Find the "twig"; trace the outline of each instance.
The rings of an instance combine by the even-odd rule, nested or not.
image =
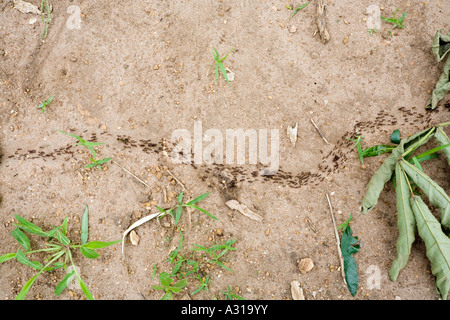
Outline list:
[[[116,164],[126,172],[129,174],[137,180],[146,186],[150,188],[150,186],[142,180],[132,173],[126,169],[121,165],[117,162],[113,160],[111,161]]]
[[[333,211],[330,200],[330,199],[327,193],[326,195],[330,210],[333,223],[334,227],[335,234],[337,243],[339,258],[341,266],[341,272],[343,279],[344,283],[347,284],[345,278],[344,262],[343,259],[341,251],[340,244],[339,236],[338,234],[334,216]]]
[[[310,119],[316,129],[324,141],[328,144],[329,144],[329,143],[324,136],[318,127],[312,119],[312,118]]]
[[[186,193],[188,192],[183,183],[179,182],[181,181],[179,180],[171,173],[169,169],[166,169],[166,170],[178,184],[180,184],[183,189]]]

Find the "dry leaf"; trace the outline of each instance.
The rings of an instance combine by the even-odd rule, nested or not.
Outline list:
[[[297,134],[298,124],[297,122],[294,128],[293,128],[290,126],[288,126],[287,130],[287,134],[294,148],[297,140]]]
[[[41,13],[37,6],[32,4],[31,3],[20,0],[14,0],[14,8],[18,10],[22,13],[32,13],[40,15]]]
[[[260,222],[264,219],[261,216],[251,210],[245,205],[240,203],[236,200],[230,200],[225,203],[225,204],[230,208],[238,211],[247,217],[253,220],[255,220]]]
[[[301,287],[300,283],[297,281],[292,281],[291,284],[291,289],[292,299],[295,300],[305,300],[304,293],[303,295],[303,290]]]

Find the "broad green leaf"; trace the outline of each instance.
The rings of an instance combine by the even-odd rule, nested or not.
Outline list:
[[[113,245],[122,241],[123,240],[118,240],[116,241],[107,242],[97,241],[92,241],[82,245],[82,247],[92,249],[98,249]]]
[[[401,269],[403,269],[406,265],[410,255],[412,243],[415,241],[416,223],[414,215],[410,203],[411,193],[408,184],[409,183],[405,174],[397,162],[395,171],[396,179],[396,185],[395,189],[396,193],[397,219],[397,225],[399,233],[396,246],[397,251],[397,255],[391,266],[389,273],[390,279],[395,282]]]
[[[435,133],[434,136],[435,139],[440,146],[442,146],[446,145],[450,143],[450,139],[449,138],[444,131],[442,127],[438,127],[440,128],[437,128]],[[442,151],[446,156],[448,160],[448,164],[450,165],[450,147],[449,147],[442,149]]]
[[[27,232],[41,236],[47,236],[49,235],[45,232],[39,227],[20,216],[19,215],[15,215],[15,216],[19,223],[19,227],[25,231]]]
[[[99,257],[101,255],[94,250],[89,248],[81,247],[80,246],[80,250],[82,254],[86,257],[90,259],[95,259]]]
[[[177,225],[181,216],[181,214],[183,207],[181,206],[179,206],[176,211],[175,221],[175,225]]]
[[[341,246],[340,244],[343,259],[344,261],[344,267],[345,277],[349,291],[354,297],[357,292],[359,282],[358,278],[357,265],[355,260],[352,254],[359,252],[359,248],[358,241],[357,237],[353,237],[352,230],[349,225],[344,229],[341,239]]]
[[[216,217],[207,211],[194,205],[185,205],[191,207],[200,211],[205,214],[211,218],[215,220],[219,220]]]
[[[89,209],[86,203],[85,205],[85,209],[82,217],[81,226],[81,243],[82,245],[86,244],[88,239],[89,233]]]
[[[204,194],[203,194],[192,200],[187,203],[187,205],[191,205],[199,202],[207,197],[210,193],[206,193]]]
[[[182,203],[183,197],[183,192],[179,193],[181,194],[178,194],[176,198],[177,198],[177,203],[180,204]]]
[[[43,268],[42,264],[40,262],[36,261],[30,261],[20,249],[18,249],[16,256],[17,261],[23,264],[31,267],[37,270],[42,270]]]
[[[432,129],[426,129],[409,137],[402,139],[400,143],[396,148],[392,150],[392,154],[386,158],[381,166],[374,174],[368,184],[366,194],[362,201],[362,213],[367,214],[377,203],[384,186],[391,178],[394,172],[396,163],[404,154],[404,148],[409,145],[410,149],[410,152],[421,145],[427,142],[430,136],[426,137]]]
[[[89,300],[94,300],[94,297],[93,297],[85,283],[83,281],[81,277],[77,274],[79,284],[83,292],[88,299]]]
[[[172,279],[170,276],[170,274],[164,271],[165,272],[161,272],[159,276],[159,280],[162,286],[167,287],[171,284],[173,280]]]
[[[75,270],[70,271],[72,272],[67,273],[63,279],[59,282],[55,289],[54,293],[58,296],[62,293],[69,283],[71,282],[75,275]]]
[[[393,132],[390,137],[390,141],[393,143],[398,145],[399,144],[401,140],[400,132],[398,129],[394,131]]]
[[[434,181],[430,177],[408,162],[403,159],[400,163],[402,168],[408,175],[415,184],[424,192],[431,204],[435,205],[439,210],[441,214],[441,224],[450,230],[450,198],[442,188]]]
[[[0,263],[6,262],[7,261],[11,259],[14,259],[16,257],[16,253],[9,253],[7,254],[6,254],[2,256],[0,256]]]
[[[412,196],[410,200],[417,224],[418,233],[425,243],[427,256],[431,264],[431,272],[436,278],[436,287],[442,297],[443,300],[447,300],[448,291],[450,290],[450,239],[443,233],[441,225],[434,216],[420,197],[416,196]]]
[[[21,231],[19,227],[16,227],[11,233],[12,235],[17,241],[26,251],[30,251],[31,250],[31,246],[30,241],[26,235]]]

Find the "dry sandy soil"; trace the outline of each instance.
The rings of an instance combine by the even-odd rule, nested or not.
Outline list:
[[[290,12],[282,1],[170,1],[105,1],[52,1],[52,20],[43,42],[40,16],[15,10],[13,1],[4,0],[0,2],[0,231],[1,255],[19,249],[12,235],[14,214],[22,215],[47,230],[69,216],[69,237],[77,240],[85,202],[90,208],[90,240],[110,241],[120,239],[124,230],[141,217],[174,204],[174,195],[182,190],[180,184],[172,182],[166,167],[184,184],[191,197],[211,192],[199,205],[219,218],[216,222],[198,211],[183,215],[180,223],[184,236],[183,252],[187,255],[196,244],[208,246],[231,239],[237,239],[225,262],[234,272],[217,267],[204,268],[203,275],[210,274],[210,290],[192,294],[199,282],[193,281],[175,299],[223,299],[227,286],[246,299],[291,299],[290,282],[300,281],[307,299],[438,299],[423,242],[416,239],[409,262],[395,283],[389,279],[388,272],[396,253],[397,223],[393,185],[387,184],[377,207],[365,216],[358,212],[368,181],[385,157],[367,158],[362,167],[349,139],[358,131],[365,137],[364,146],[389,143],[390,132],[399,128],[404,137],[440,122],[449,121],[448,95],[432,113],[423,109],[442,69],[431,54],[431,40],[438,29],[449,32],[450,3],[446,1],[327,1],[325,17],[331,40],[321,43],[317,30],[314,1],[289,20]],[[99,259],[90,260],[75,254],[86,283],[97,299],[161,299],[162,293],[151,288],[159,282],[152,275],[155,264],[159,273],[173,268],[167,261],[168,251],[179,243],[179,234],[172,228],[163,228],[152,220],[136,229],[141,241],[136,247],[126,240],[128,273],[118,245],[102,249]],[[260,165],[175,165],[168,156],[171,146],[164,143],[177,128],[193,132],[194,120],[202,120],[203,130],[214,129],[280,129],[280,171],[270,179],[256,174]],[[341,277],[334,229],[326,196],[329,193],[337,224],[343,223],[353,212],[352,229],[363,245],[355,256],[361,281],[356,297],[352,297]],[[13,260],[0,264],[0,299],[13,299],[35,271]],[[64,291],[58,298],[52,292],[64,273],[63,269],[40,276],[26,299],[84,299],[80,290]],[[112,161],[93,171],[85,169],[90,155],[75,140],[56,131],[61,130],[106,144],[97,148],[100,158],[111,157],[150,186],[144,186]],[[367,27],[369,5],[379,5],[382,15],[391,16],[396,8],[407,12],[404,29],[394,29],[386,22],[371,36]],[[211,44],[223,55],[232,47],[236,48],[223,63],[236,74],[230,88],[221,76],[216,85]],[[449,192],[450,170],[442,156],[426,164],[427,171]],[[232,196],[265,218],[262,222],[253,221],[224,204]],[[68,6],[80,7],[81,28],[70,28]],[[315,267],[306,274],[299,273],[298,259],[311,257]],[[298,140],[294,148],[286,135],[286,127],[298,123]],[[44,114],[36,106],[52,94],[54,99]],[[326,144],[311,123],[312,118],[330,143]],[[380,283],[372,282],[378,271]],[[32,245],[42,244],[33,236]],[[29,1],[40,6],[39,0]]]

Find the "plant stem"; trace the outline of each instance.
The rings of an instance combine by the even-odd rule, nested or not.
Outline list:
[[[450,122],[443,122],[445,123],[438,124],[437,127],[444,127],[450,125]]]
[[[413,151],[419,146],[434,132],[435,128],[436,127],[434,127],[430,129],[424,137],[423,137],[417,142],[413,145],[406,151],[401,155],[401,158],[405,157],[407,155]]]

